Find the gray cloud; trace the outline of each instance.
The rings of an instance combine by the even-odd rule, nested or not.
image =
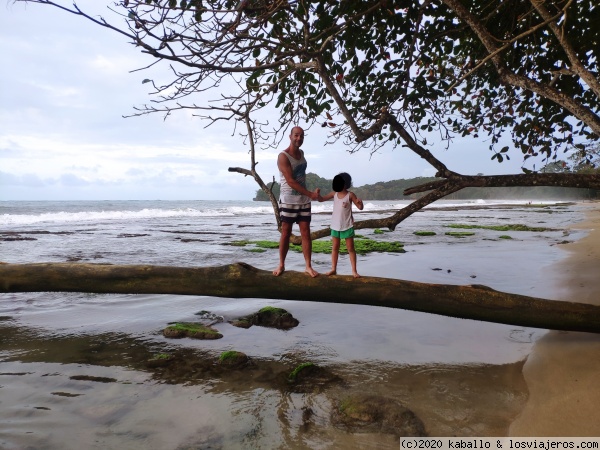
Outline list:
[[[71,187],[74,186],[86,186],[90,184],[90,182],[74,174],[69,173],[61,175],[59,179],[62,185]]]
[[[17,187],[21,186],[28,187],[43,187],[49,184],[52,184],[53,182],[49,180],[45,180],[34,174],[14,174],[0,171],[0,185],[6,186]]]

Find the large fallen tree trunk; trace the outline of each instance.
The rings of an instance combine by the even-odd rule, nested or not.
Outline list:
[[[465,286],[431,284],[384,278],[366,277],[355,279],[349,276],[320,277],[312,278],[303,273],[289,271],[278,277],[243,263],[214,267],[199,268],[164,266],[52,263],[40,264],[0,264],[0,293],[25,292],[66,292],[201,295],[219,297],[280,299],[378,306],[418,311],[454,317],[536,328],[600,333],[600,306],[542,299],[496,291],[488,287],[475,285]]]

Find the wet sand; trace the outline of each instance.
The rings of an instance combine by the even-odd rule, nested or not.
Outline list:
[[[537,341],[523,368],[523,373],[529,392],[528,400],[522,412],[510,426],[509,431],[510,436],[600,436],[600,335],[584,333],[552,331]],[[589,234],[581,240],[562,246],[570,255],[552,268],[557,286],[557,298],[561,300],[595,304],[600,304],[600,203],[591,203],[584,222],[576,224],[570,228],[589,230]]]

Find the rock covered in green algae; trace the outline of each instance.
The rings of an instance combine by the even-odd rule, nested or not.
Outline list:
[[[226,351],[221,354],[218,361],[219,365],[227,367],[235,368],[239,368],[244,366],[249,363],[250,359],[245,353],[237,351],[231,350],[230,351]]]
[[[249,328],[253,325],[282,329],[286,330],[295,327],[299,324],[299,321],[292,316],[289,312],[284,309],[268,306],[261,309],[257,312],[247,316],[241,317],[236,320],[230,322],[233,326],[244,328]]]
[[[301,392],[305,393],[310,392],[316,392],[328,384],[341,381],[340,377],[331,372],[327,369],[310,362],[306,362],[298,365],[288,376],[288,382],[291,386],[291,390],[295,392]]]
[[[364,255],[373,252],[382,252],[405,253],[404,246],[401,242],[395,241],[378,241],[356,234],[354,242],[354,247],[357,254]],[[279,241],[236,241],[235,245],[243,246],[248,245],[254,245],[260,249],[275,249],[279,247]],[[332,244],[330,239],[326,240],[318,240],[312,241],[312,253],[320,253],[331,254],[332,250]],[[290,244],[290,250],[298,252],[302,252],[302,245]],[[344,239],[343,239],[339,250],[340,254],[348,254]],[[387,230],[379,230],[379,234],[383,234]]]
[[[332,419],[335,425],[350,429],[352,431],[378,431],[404,437],[427,436],[423,423],[414,413],[395,400],[375,395],[358,395],[349,397],[342,401],[334,412]]]
[[[147,361],[146,366],[152,368],[163,367],[171,363],[175,359],[172,355],[165,353],[160,353],[155,355]]]
[[[289,375],[289,380],[293,382],[299,381],[301,378],[305,378],[310,373],[314,372],[317,367],[314,363],[307,362],[298,365]]]
[[[179,322],[168,326],[168,327],[163,330],[163,335],[168,338],[179,338],[188,337],[196,339],[219,339],[223,337],[218,331],[211,327],[199,323]]]

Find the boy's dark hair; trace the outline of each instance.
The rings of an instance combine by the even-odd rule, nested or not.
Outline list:
[[[335,176],[333,180],[332,187],[335,192],[341,192],[344,188],[349,189],[352,185],[352,178],[348,173],[342,172]]]

